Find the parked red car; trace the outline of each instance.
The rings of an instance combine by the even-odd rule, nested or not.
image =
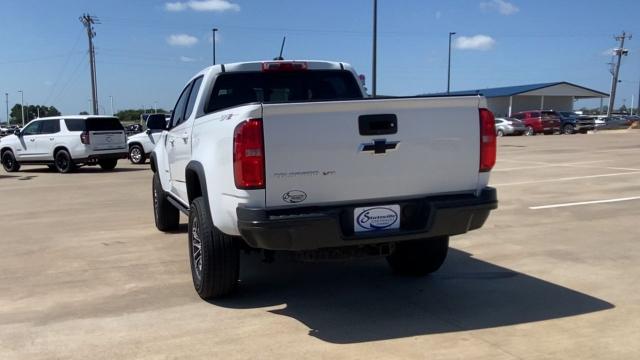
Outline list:
[[[549,110],[533,110],[531,111],[524,111],[513,114],[511,117],[521,120],[527,128],[527,132],[524,134],[529,136],[541,133],[548,134],[552,134],[556,132],[560,133],[561,118],[557,112]]]

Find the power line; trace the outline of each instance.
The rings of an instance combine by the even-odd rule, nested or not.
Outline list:
[[[54,92],[58,84],[61,79],[63,74],[67,67],[71,58],[72,53],[73,54],[75,49],[79,43],[82,33],[80,32],[77,37],[73,45],[71,50],[68,55],[65,61],[61,71],[59,72],[57,77],[55,81],[54,81],[44,103],[46,105],[50,99]]]
[[[88,57],[88,55],[84,55],[78,63],[74,69],[70,74],[67,81],[62,87],[56,96],[52,98],[52,103],[56,102],[62,95],[66,89],[77,77],[78,72],[83,64],[86,65],[82,68],[83,70],[88,67],[87,62],[85,62],[86,58]]]

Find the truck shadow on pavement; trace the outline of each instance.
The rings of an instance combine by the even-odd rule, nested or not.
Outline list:
[[[290,261],[278,261],[273,264],[264,264],[251,257],[243,257],[242,280],[238,293],[231,298],[210,302],[227,308],[244,309],[286,305],[282,308],[268,311],[298,320],[310,328],[309,335],[330,343],[346,344],[497,327],[568,317],[614,308],[613,304],[561,286],[476,259],[466,252],[450,249],[449,257],[439,272],[424,278],[403,278],[392,275],[383,259],[338,263],[297,263]]]

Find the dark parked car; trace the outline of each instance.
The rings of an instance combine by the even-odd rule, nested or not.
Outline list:
[[[496,118],[495,121],[496,132],[497,136],[514,135],[522,135],[528,130],[525,126],[520,120],[513,118]]]
[[[561,120],[561,133],[566,134],[573,134],[578,132],[583,133],[587,133],[587,131],[595,129],[595,119],[591,117],[587,116],[579,116],[578,114],[571,112],[558,112]]]
[[[512,115],[512,117],[522,121],[527,129],[526,133],[524,134],[529,136],[541,133],[548,134],[552,134],[560,131],[560,127],[561,121],[559,116],[555,111],[549,110],[533,110],[531,111],[523,111]]]
[[[626,129],[630,127],[632,120],[626,117],[618,116],[610,116],[612,117],[607,117],[603,119],[606,123],[602,126],[598,127],[599,131],[600,130]]]

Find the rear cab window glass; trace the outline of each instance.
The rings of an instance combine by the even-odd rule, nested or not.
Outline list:
[[[65,124],[68,130],[72,132],[79,131],[102,131],[117,130],[122,131],[124,129],[118,118],[108,117],[102,118],[76,119],[65,119]]]
[[[205,113],[210,113],[218,110],[254,102],[280,102],[319,101],[361,99],[363,96],[356,80],[351,72],[344,70],[316,70],[312,71],[274,72],[241,72],[220,74],[217,78],[211,94],[205,108]]]

